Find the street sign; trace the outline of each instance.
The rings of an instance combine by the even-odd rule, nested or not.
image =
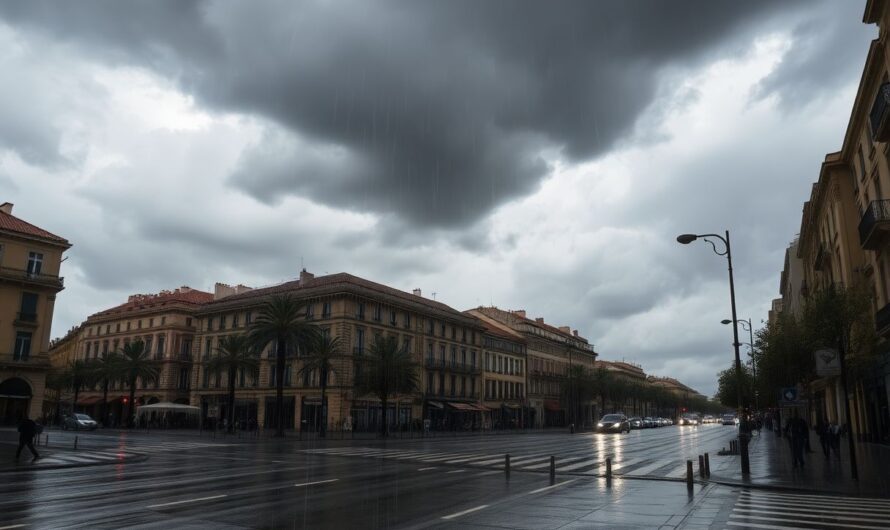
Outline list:
[[[208,411],[207,413],[208,417],[218,417],[219,413],[219,407],[216,405],[210,405],[212,406],[208,406]]]
[[[822,348],[814,352],[816,371],[818,376],[823,377],[840,375],[840,357],[838,351],[834,349]]]
[[[797,388],[793,387],[788,387],[781,390],[781,401],[788,403],[792,403],[796,402],[798,397],[798,393]]]

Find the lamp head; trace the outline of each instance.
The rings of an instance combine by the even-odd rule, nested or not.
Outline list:
[[[720,322],[725,325],[733,323],[732,322],[732,320],[726,319],[725,319]]]
[[[696,240],[698,236],[693,234],[682,234],[676,238],[677,241],[682,244],[688,244]]]

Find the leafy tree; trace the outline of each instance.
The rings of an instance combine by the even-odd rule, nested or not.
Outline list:
[[[76,407],[80,391],[83,387],[89,385],[90,379],[90,367],[84,360],[75,360],[69,364],[65,370],[60,376],[60,382],[66,388],[70,389],[73,393],[72,412],[76,412]]]
[[[305,374],[318,373],[322,405],[322,413],[320,418],[319,437],[325,437],[326,433],[327,420],[326,391],[329,375],[335,371],[334,362],[341,354],[341,346],[339,337],[332,337],[326,333],[316,333],[309,342],[300,373]]]
[[[739,380],[734,362],[729,368],[721,372],[718,377],[718,384],[717,399],[723,405],[730,408],[736,408],[738,405]],[[750,403],[753,396],[753,378],[751,370],[742,364],[742,403]],[[711,408],[705,399],[690,405],[695,410],[703,410]]]
[[[813,349],[820,347],[836,348],[843,353],[852,366],[867,365],[870,358],[875,351],[876,339],[871,291],[863,284],[858,284],[848,288],[832,285],[815,293],[804,306],[803,317],[805,331],[812,339]],[[810,363],[815,362],[810,354]]]
[[[369,349],[368,354],[355,359],[355,387],[358,394],[373,394],[380,400],[382,409],[381,420],[381,436],[387,437],[387,417],[388,403],[391,396],[411,393],[419,388],[418,375],[419,366],[412,358],[406,344],[399,346],[396,336],[385,337],[378,335],[374,339]]]
[[[45,385],[48,390],[52,391],[56,405],[55,416],[56,422],[59,422],[61,418],[61,399],[63,390],[68,387],[66,372],[64,371],[51,370],[47,375]]]
[[[259,359],[248,336],[241,334],[235,334],[222,337],[217,348],[217,354],[206,362],[205,369],[208,373],[217,374],[226,373],[228,385],[228,432],[234,432],[235,409],[235,389],[236,377],[239,372],[249,375],[254,378],[258,377]]]
[[[316,327],[306,322],[303,304],[290,294],[274,295],[263,304],[256,319],[251,323],[249,332],[250,340],[258,351],[263,351],[269,344],[274,344],[276,352],[276,436],[284,436],[284,400],[283,395],[285,366],[287,357],[294,354],[298,350],[303,350],[317,332]]]
[[[137,340],[124,345],[118,352],[118,361],[120,369],[119,376],[129,387],[129,396],[127,416],[127,427],[133,427],[135,412],[135,396],[137,381],[141,380],[144,385],[157,380],[159,376],[159,370],[158,363],[150,358],[150,353],[145,348],[144,341]]]
[[[91,383],[99,383],[102,387],[103,396],[101,410],[101,420],[103,424],[107,426],[108,422],[108,394],[110,386],[121,377],[121,369],[120,358],[118,354],[114,352],[102,353],[99,357],[89,362]]]

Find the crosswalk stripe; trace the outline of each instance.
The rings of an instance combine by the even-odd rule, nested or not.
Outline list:
[[[864,515],[870,515],[853,512],[837,512],[829,510],[815,510],[807,511],[799,509],[783,509],[776,507],[763,508],[759,506],[737,506],[732,510],[747,513],[774,514],[781,516],[796,517],[807,519],[830,519],[848,521],[873,522],[886,522],[888,517],[877,514],[879,518],[861,517]]]
[[[806,500],[786,499],[782,498],[772,499],[765,497],[759,497],[755,498],[747,497],[748,502],[754,502],[761,505],[770,506],[795,506],[810,509],[815,509],[821,507],[830,506],[844,508],[855,508],[860,510],[885,513],[890,514],[890,506],[883,507],[876,505],[870,505],[866,506],[843,503],[834,503],[826,499],[826,502],[821,502],[814,500]]]
[[[820,512],[827,513],[848,513],[854,515],[863,513],[868,514],[883,515],[890,518],[890,509],[886,508],[862,507],[836,505],[787,503],[787,501],[777,501],[773,502],[755,501],[740,499],[737,504],[738,505],[761,507],[767,509],[779,509],[789,511]],[[853,509],[857,511],[846,511]],[[824,510],[819,508],[824,506]]]
[[[674,465],[663,461],[656,461],[648,465],[636,468],[623,474],[630,476],[643,476],[647,475],[664,467]]]
[[[775,499],[778,498],[784,499],[813,500],[822,503],[836,503],[844,505],[856,504],[857,505],[864,505],[883,506],[890,507],[890,499],[863,498],[851,497],[841,497],[820,495],[795,494],[785,493],[767,494],[756,492],[742,492],[742,494],[751,498]]]
[[[858,525],[845,522],[811,521],[799,521],[799,519],[778,517],[774,516],[767,516],[740,514],[732,513],[729,518],[743,519],[748,520],[773,521],[785,523],[808,523],[823,526],[877,530],[886,530],[886,526],[878,526]]]
[[[735,526],[747,528],[754,528],[770,530],[801,530],[801,527],[795,527],[776,525],[772,525],[760,524],[748,522],[743,523],[728,521],[727,524],[729,526]]]
[[[573,471],[588,467],[593,466],[597,467],[603,464],[603,460],[597,458],[586,460],[569,465],[559,466],[557,467],[557,471],[565,472],[569,471]]]
[[[632,459],[624,461],[613,462],[612,467],[613,471],[626,468],[637,464],[646,460],[645,458],[635,458],[637,459]]]

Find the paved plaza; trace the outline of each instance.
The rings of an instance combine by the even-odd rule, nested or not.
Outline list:
[[[24,461],[4,467],[0,512],[0,528],[430,528],[802,528],[886,528],[890,522],[890,500],[860,495],[847,497],[800,491],[776,491],[697,481],[690,492],[680,476],[686,460],[709,451],[714,472],[734,466],[737,458],[715,456],[733,434],[732,427],[706,426],[695,428],[666,427],[616,435],[555,432],[405,440],[296,440],[154,432],[49,433],[49,446],[39,446],[45,457],[35,463]],[[754,464],[781,461],[781,454],[762,460],[754,443]],[[613,479],[604,478],[604,459],[612,459]],[[549,475],[550,455],[555,457],[556,474],[552,482]],[[511,454],[511,473],[504,473],[504,454]],[[2,440],[10,456],[15,449],[9,435]],[[78,450],[73,450],[74,436],[78,437]]]

